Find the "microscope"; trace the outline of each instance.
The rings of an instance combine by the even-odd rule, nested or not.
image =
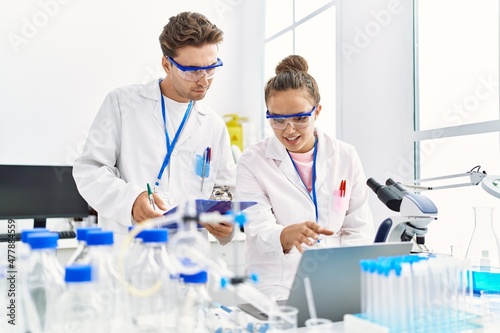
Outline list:
[[[372,178],[368,178],[367,184],[374,192],[380,201],[393,211],[400,212],[400,216],[390,217],[383,221],[378,230],[376,235],[375,242],[413,242],[413,247],[412,252],[417,253],[430,252],[425,245],[425,235],[427,232],[427,225],[432,221],[437,219],[437,208],[433,202],[427,197],[409,191],[401,184],[395,181],[390,178],[386,180],[386,186],[382,185]]]

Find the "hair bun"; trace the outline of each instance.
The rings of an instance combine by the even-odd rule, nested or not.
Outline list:
[[[307,73],[308,69],[308,64],[306,60],[302,56],[296,55],[290,55],[280,61],[276,67],[275,72],[277,74],[287,71],[294,71],[303,72]]]

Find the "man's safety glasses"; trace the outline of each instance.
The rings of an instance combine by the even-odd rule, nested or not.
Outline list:
[[[207,80],[213,78],[217,70],[222,66],[223,66],[223,62],[218,58],[216,63],[212,65],[200,67],[192,66],[183,66],[174,61],[170,56],[166,56],[168,60],[178,68],[178,72],[180,77],[188,81],[196,82],[200,80],[205,75]]]
[[[287,115],[271,114],[268,109],[266,113],[266,118],[269,119],[270,124],[273,129],[282,130],[286,129],[287,125],[289,124],[295,129],[300,129],[308,127],[310,125],[312,117],[311,117],[316,110],[316,106],[314,106],[311,111],[303,113],[293,114]]]

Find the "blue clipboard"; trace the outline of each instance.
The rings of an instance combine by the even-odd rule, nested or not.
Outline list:
[[[257,202],[249,201],[230,201],[214,200],[196,199],[196,204],[197,214],[204,213],[216,212],[217,211],[221,214],[226,214],[231,211],[238,213],[242,211],[247,208],[257,204]],[[170,230],[173,231],[177,230],[177,224],[175,223],[165,227]],[[177,211],[177,206],[164,213],[164,215],[168,215]],[[202,225],[198,224],[198,229],[204,228]],[[239,203],[239,211],[236,210],[238,205]]]

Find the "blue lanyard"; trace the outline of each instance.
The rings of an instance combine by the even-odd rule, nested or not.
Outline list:
[[[317,138],[315,138],[314,150],[313,154],[313,158],[312,179],[312,190],[310,194],[309,194],[314,204],[315,208],[316,222],[318,222],[318,217],[319,217],[317,200],[316,191],[316,184],[315,186],[316,178],[316,170],[317,148]],[[294,161],[290,154],[288,153],[292,162],[293,165],[303,184],[307,191],[307,187],[304,181],[300,176],[300,174]]]
[[[167,153],[156,180],[155,185],[157,187],[159,186],[163,173],[165,169],[169,163],[171,156],[179,137],[188,118],[194,101],[190,101],[181,123],[171,143],[170,140],[167,129],[167,123],[165,105],[163,95],[160,88],[161,101],[162,109],[162,116],[163,116],[166,140]]]

